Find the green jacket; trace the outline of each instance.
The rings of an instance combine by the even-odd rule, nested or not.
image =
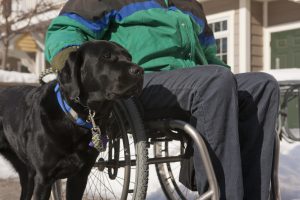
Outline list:
[[[49,62],[63,49],[72,46],[80,45],[86,41],[93,40],[107,40],[116,42],[126,48],[132,56],[134,62],[140,65],[147,71],[171,70],[177,68],[192,67],[198,65],[216,64],[226,66],[223,62],[216,57],[216,43],[212,32],[207,23],[201,4],[194,0],[173,0],[171,1],[161,0],[74,0],[69,0],[61,11],[60,15],[53,20],[48,29],[46,37],[46,57]]]

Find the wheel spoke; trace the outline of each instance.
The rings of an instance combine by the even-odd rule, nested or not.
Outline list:
[[[107,134],[110,142],[107,143],[107,149],[99,154],[96,164],[93,168],[89,176],[83,199],[86,200],[99,200],[120,199],[124,200],[135,199],[144,199],[146,195],[148,170],[147,159],[147,141],[142,121],[139,113],[132,100],[126,100],[122,101],[116,101],[108,123],[108,130]],[[112,163],[117,160],[122,166]],[[128,192],[129,187],[132,191],[129,195]],[[136,163],[137,166],[131,166],[132,163]],[[119,140],[114,144],[112,140]],[[138,159],[136,155],[142,155],[138,157]],[[109,167],[112,171],[108,171]],[[136,162],[131,162],[132,159]],[[137,141],[139,142],[137,146]]]
[[[194,192],[185,187],[184,185],[179,182],[179,174],[181,165],[180,162],[172,162],[170,163],[164,163],[156,164],[156,168],[157,174],[163,190],[168,198],[173,200],[177,199],[181,200],[182,199],[195,199],[199,196],[197,192]],[[154,149],[154,153],[155,157],[161,157],[176,156],[181,154],[181,150],[182,148],[181,144],[178,144],[178,141],[165,141],[163,142],[157,142],[154,144],[155,148]]]

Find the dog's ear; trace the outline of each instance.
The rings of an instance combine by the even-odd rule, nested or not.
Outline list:
[[[79,83],[80,85],[80,72],[81,66],[83,62],[82,60],[82,56],[80,56],[80,51],[78,50],[70,53],[68,59],[67,59],[63,68],[58,74],[58,80],[60,84],[62,90],[64,94],[68,96],[70,99],[74,99],[79,96],[80,92]]]

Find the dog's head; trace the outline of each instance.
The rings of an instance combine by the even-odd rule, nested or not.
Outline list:
[[[142,91],[143,75],[143,69],[137,65],[131,62],[131,56],[126,49],[115,43],[104,41],[94,41],[83,43],[77,51],[71,52],[66,62],[64,67],[58,75],[58,80],[65,96],[70,99],[74,99],[79,97],[81,102],[93,109],[97,109],[100,103],[109,100],[115,100],[119,98],[127,98],[134,95],[138,95]]]

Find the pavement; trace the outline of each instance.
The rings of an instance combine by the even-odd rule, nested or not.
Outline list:
[[[21,189],[20,187],[19,180],[17,179],[13,179],[9,178],[11,179],[0,179],[0,200],[19,200],[20,196]]]

